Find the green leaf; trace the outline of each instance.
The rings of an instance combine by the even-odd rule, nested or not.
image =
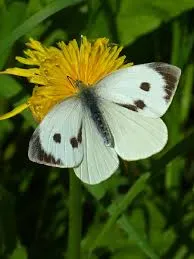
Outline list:
[[[0,34],[3,38],[4,37],[18,25],[23,21],[24,17],[24,11],[26,7],[26,5],[24,2],[14,1],[6,8],[2,8],[0,9],[1,15],[1,19]]]
[[[0,75],[0,96],[7,99],[11,98],[20,93],[22,89],[22,87],[19,82],[12,77],[8,75]]]
[[[95,186],[84,184],[85,188],[98,200],[99,200],[105,195],[106,191],[106,189],[103,184],[97,185],[93,185]]]
[[[6,99],[14,98],[17,97],[16,100],[19,96],[19,100],[14,101],[13,104],[14,108],[15,107],[23,103],[25,103],[28,98],[28,95],[22,92],[23,90],[22,86],[18,82],[17,80],[8,75],[0,75],[0,97],[2,97]],[[21,114],[31,126],[35,127],[36,125],[35,121],[32,116],[32,114],[28,111],[30,110],[24,110]],[[8,111],[3,111],[3,112],[7,112]],[[21,94],[22,93],[22,96],[20,96]],[[2,112],[2,110],[0,111]]]
[[[133,226],[125,215],[123,215],[118,221],[118,223],[120,226],[128,235],[129,240],[133,239],[140,248],[141,249],[142,249],[147,256],[152,259],[159,259],[159,257],[155,252],[152,247],[151,247],[147,241],[142,235],[138,234],[134,227]]]
[[[159,171],[167,166],[167,164],[179,156],[184,156],[185,154],[186,153],[192,150],[193,150],[194,140],[194,132],[193,132],[180,141],[165,153],[161,158],[154,161],[150,170],[153,172],[155,171]]]
[[[93,197],[98,200],[102,199],[106,193],[112,189],[115,190],[118,186],[118,185],[122,184],[126,184],[126,178],[123,177],[119,174],[121,173],[119,169],[115,172],[113,176],[108,179],[100,184],[96,185],[92,185],[84,184],[85,188],[90,192]]]
[[[9,259],[27,259],[28,257],[27,258],[27,253],[25,248],[19,245],[18,246],[14,251],[12,255],[11,255]]]
[[[107,15],[106,12],[106,7],[108,3],[108,1],[106,1],[102,2],[98,0],[94,0],[92,1],[88,1],[88,17],[89,15],[88,22],[86,28],[83,33],[87,35],[88,37],[92,38],[103,37],[101,36],[111,38],[110,32],[109,21],[111,17],[112,16]]]
[[[191,9],[194,7],[194,0],[185,0],[187,1],[177,0],[176,2],[173,0],[164,1],[158,0],[153,1],[151,0],[138,0],[134,1],[124,0],[121,2],[120,9],[117,15],[118,30],[120,38],[121,44],[125,45],[130,44],[134,41],[139,37],[154,30],[159,27],[162,23],[167,21],[171,19],[176,16],[180,15],[181,13]]]
[[[0,56],[6,50],[11,47],[13,43],[32,29],[47,18],[54,14],[62,9],[74,4],[76,4],[82,1],[83,0],[65,0],[67,1],[61,0],[55,0],[57,1],[53,1],[45,7],[33,15],[19,26],[14,29],[6,38],[0,40]]]
[[[0,7],[0,15],[1,19],[0,30],[0,37],[2,40],[3,41],[12,30],[17,26],[23,22],[24,18],[24,14],[26,6],[26,4],[22,2],[13,1],[6,9],[5,6]],[[10,53],[8,48],[6,51],[2,51],[1,53],[0,64],[0,68],[2,68]]]

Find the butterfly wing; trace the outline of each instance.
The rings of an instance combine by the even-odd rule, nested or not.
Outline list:
[[[82,131],[82,114],[83,116],[81,101],[75,98],[71,98],[64,101],[54,107],[45,117],[33,134],[29,144],[29,148],[28,153],[29,159],[35,162],[42,164],[59,167],[73,167],[79,165],[83,158]]]
[[[106,99],[119,104],[129,109],[145,116],[157,118],[162,116],[168,108],[171,102],[177,87],[178,82],[180,77],[181,71],[178,67],[174,66],[164,63],[149,63],[147,64],[137,65],[130,67],[121,69],[114,72],[104,78],[97,83],[95,88],[97,95],[104,99]]]
[[[115,149],[118,155],[125,160],[131,161],[146,158],[160,151],[165,145],[167,141],[168,136],[167,129],[163,121],[159,118],[154,118],[143,116],[111,102],[107,101],[101,101],[101,108],[103,109],[105,118],[107,121],[114,138]]]
[[[74,168],[75,174],[84,182],[88,184],[96,184],[110,177],[116,170],[118,168],[119,162],[116,152],[113,148],[105,146],[102,136],[99,133],[96,126],[89,113],[89,110],[85,109],[84,113],[83,124],[83,139],[84,157],[81,164],[76,168]]]

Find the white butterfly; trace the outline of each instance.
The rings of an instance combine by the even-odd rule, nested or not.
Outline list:
[[[63,101],[55,106],[46,116],[35,131],[30,141],[28,154],[30,160],[42,164],[58,167],[74,167],[75,174],[84,182],[90,184],[96,184],[110,177],[117,170],[119,163],[118,156],[128,161],[142,159],[146,158],[160,151],[165,145],[167,141],[168,135],[166,126],[160,118],[167,110],[171,102],[177,87],[181,72],[180,68],[164,63],[149,63],[121,69],[114,72],[108,75],[99,81],[92,87],[85,87],[81,81],[75,81],[75,85],[79,90],[79,94]]]

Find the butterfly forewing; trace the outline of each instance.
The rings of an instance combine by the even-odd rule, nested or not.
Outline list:
[[[79,165],[83,158],[82,130],[82,114],[83,116],[81,101],[76,98],[72,98],[62,102],[54,107],[46,116],[39,126],[34,132],[29,144],[29,152],[28,150],[29,159],[35,162],[48,165],[59,167],[73,167]]]
[[[178,67],[174,66],[164,63],[149,63],[147,64],[137,65],[130,67],[121,69],[114,72],[109,75],[101,80],[97,83],[95,88],[97,95],[104,99],[109,100],[122,106],[127,109],[146,116],[156,118],[161,117],[165,113],[169,106],[171,102],[177,87],[178,82],[180,77],[181,71]]]

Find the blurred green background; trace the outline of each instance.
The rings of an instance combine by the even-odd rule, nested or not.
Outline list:
[[[25,42],[31,37],[39,40],[46,45],[50,45],[62,40],[68,41],[74,38],[79,40],[81,34],[86,35],[90,40],[99,37],[109,37],[110,41],[124,46],[122,53],[127,56],[127,60],[136,64],[155,61],[162,61],[174,64],[182,68],[182,78],[172,104],[164,118],[169,130],[169,143],[161,153],[143,161],[125,163],[121,160],[119,172],[103,183],[95,186],[82,185],[82,227],[81,258],[87,259],[88,254],[92,249],[91,259],[101,258],[112,259],[142,259],[146,258],[187,259],[194,259],[194,120],[193,111],[194,61],[193,57],[194,37],[194,0],[90,0],[86,1],[78,0],[17,0],[0,0],[0,64],[1,70],[19,65],[15,60],[15,55],[21,55],[25,47]],[[12,119],[0,122],[0,259],[44,259],[59,259],[67,257],[69,174],[67,170],[53,169],[30,162],[27,156],[28,142],[36,124],[33,120],[30,112],[26,111]],[[7,112],[23,101],[31,94],[33,86],[23,79],[15,77],[0,75],[0,114]]]

